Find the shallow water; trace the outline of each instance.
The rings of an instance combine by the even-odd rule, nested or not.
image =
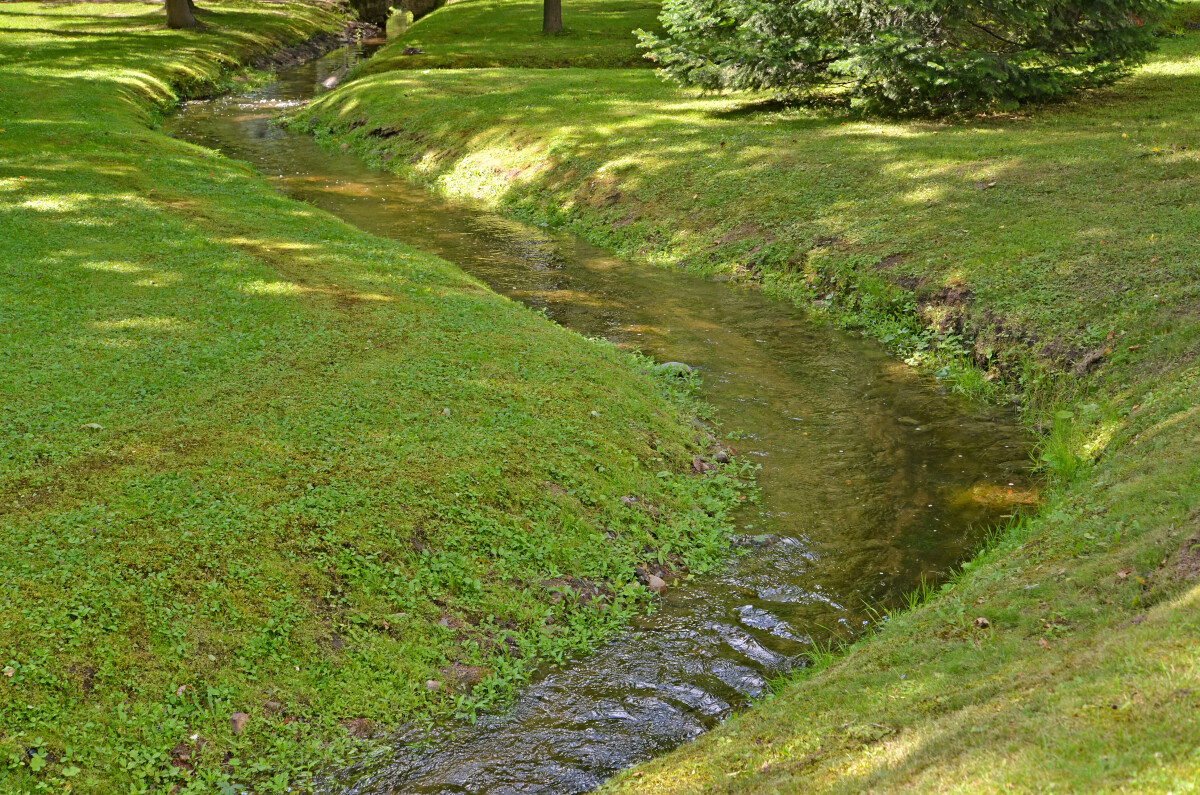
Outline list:
[[[1029,489],[1027,443],[1010,414],[959,400],[883,353],[877,345],[812,321],[800,310],[755,292],[620,260],[577,239],[527,226],[487,212],[450,203],[389,173],[369,169],[355,156],[325,153],[310,139],[268,124],[280,108],[308,98],[343,72],[359,55],[344,49],[247,94],[187,105],[168,125],[173,134],[255,164],[285,192],[363,228],[441,255],[508,296],[540,309],[564,326],[669,360],[683,361],[701,369],[704,396],[719,409],[724,432],[743,431],[734,447],[760,464],[761,503],[740,515],[741,533],[766,536],[721,571],[669,590],[654,613],[638,619],[628,633],[584,659],[541,671],[506,713],[484,717],[474,726],[453,725],[397,739],[395,753],[344,774],[331,789],[355,793],[576,793],[591,790],[614,772],[692,739],[764,692],[767,679],[798,663],[813,640],[862,632],[872,606],[892,606],[924,578],[937,581],[966,556]]]

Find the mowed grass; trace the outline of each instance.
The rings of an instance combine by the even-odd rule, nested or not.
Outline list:
[[[733,477],[684,475],[699,448],[688,384],[654,379],[644,363],[567,331],[491,292],[443,260],[367,234],[274,192],[251,168],[153,131],[154,113],[181,94],[217,86],[243,56],[340,25],[339,15],[323,5],[238,2],[202,2],[203,32],[167,32],[157,4],[6,4],[0,7],[0,681],[0,792],[297,791],[354,751],[355,740],[406,723],[500,704],[533,663],[587,648],[642,603],[634,567],[669,547],[672,560],[701,569],[720,556]],[[230,723],[236,711],[249,714],[240,735]]]
[[[841,293],[855,308],[885,314],[921,313],[929,323],[972,337],[980,364],[999,373],[1017,366],[1005,352],[1033,350],[1040,358],[1071,367],[1088,352],[1112,348],[1104,359],[1122,374],[1148,361],[1180,362],[1195,354],[1200,293],[1200,207],[1192,188],[1200,174],[1200,106],[1192,99],[1200,89],[1199,33],[1165,39],[1157,59],[1117,87],[1021,117],[974,119],[951,123],[891,123],[774,107],[759,97],[685,94],[647,70],[490,69],[419,72],[400,70],[363,77],[318,100],[299,117],[319,134],[355,144],[368,157],[392,156],[388,166],[428,182],[447,194],[480,199],[530,218],[569,227],[621,253],[703,273],[766,282],[771,289],[809,298]],[[408,39],[383,50],[381,63]]]
[[[1016,518],[949,586],[909,613],[889,612],[879,634],[780,685],[780,695],[700,740],[615,780],[606,792],[1190,792],[1200,779],[1200,399],[1200,211],[1195,186],[1200,184],[1200,14],[1195,3],[1179,5],[1154,58],[1126,81],[1067,103],[1011,115],[928,122],[893,122],[777,105],[767,97],[684,93],[646,70],[514,68],[376,72],[341,87],[296,115],[293,121],[452,196],[471,197],[523,217],[570,228],[623,254],[724,279],[757,282],[778,295],[829,311],[838,322],[873,333],[956,388],[995,398],[1015,393],[1044,437],[1038,456],[1055,486],[1038,514]],[[537,29],[526,26],[513,37],[534,42]]]
[[[612,0],[580,0],[563,4],[563,32],[551,35],[542,34],[542,3],[529,0],[459,0],[422,18],[401,38],[402,44],[388,47],[358,68],[356,75],[404,69],[503,67],[538,68],[633,68],[650,66],[630,32],[635,28],[658,30],[659,3],[652,0],[631,0],[627,3],[617,3]],[[403,55],[405,47],[420,49],[422,54]]]

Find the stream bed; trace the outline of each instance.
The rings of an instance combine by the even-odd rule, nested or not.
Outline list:
[[[324,152],[312,139],[270,125],[271,117],[329,86],[362,55],[359,49],[346,47],[247,93],[187,104],[166,126],[172,134],[256,165],[283,192],[334,214],[363,229],[438,254],[503,293],[586,335],[699,368],[704,397],[718,409],[722,434],[740,433],[730,444],[760,464],[761,500],[736,517],[748,544],[721,570],[668,590],[653,613],[638,618],[625,634],[591,654],[560,667],[543,667],[506,712],[481,717],[475,725],[454,724],[402,734],[385,758],[374,758],[328,782],[329,791],[352,793],[580,793],[593,789],[615,772],[694,738],[766,692],[768,680],[799,663],[815,639],[855,637],[871,620],[870,606],[892,607],[924,580],[939,582],[1031,491],[1027,438],[1007,411],[963,401],[889,356],[875,343],[816,322],[788,303],[767,299],[756,291],[624,261],[581,241],[443,199],[395,175],[369,168],[354,155]]]

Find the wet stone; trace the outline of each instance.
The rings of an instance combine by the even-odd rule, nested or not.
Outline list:
[[[756,548],[770,547],[778,544],[781,540],[780,536],[773,534],[759,534],[739,537],[734,541],[737,546]]]

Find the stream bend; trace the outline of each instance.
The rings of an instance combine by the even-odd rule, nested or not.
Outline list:
[[[579,793],[591,790],[616,771],[689,741],[765,692],[769,678],[793,666],[814,639],[834,630],[850,638],[870,619],[866,605],[894,605],[924,579],[942,579],[1028,491],[1027,442],[1010,415],[956,399],[883,353],[877,345],[813,322],[798,309],[755,292],[622,261],[581,241],[446,201],[394,175],[370,169],[354,156],[325,153],[310,139],[269,124],[280,108],[304,101],[345,72],[361,53],[349,47],[280,75],[278,80],[245,94],[189,104],[168,123],[173,134],[254,164],[283,191],[375,234],[393,237],[452,261],[500,292],[541,310],[566,327],[668,360],[684,361],[701,369],[705,398],[717,407],[726,429],[745,431],[737,449],[761,463],[761,503],[739,517],[749,550],[720,571],[669,591],[656,613],[639,618],[626,634],[583,659],[541,672],[504,714],[399,738],[393,754],[346,772],[329,786],[346,793]]]

